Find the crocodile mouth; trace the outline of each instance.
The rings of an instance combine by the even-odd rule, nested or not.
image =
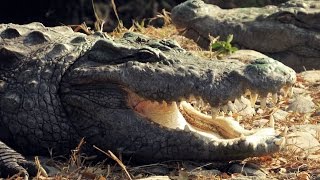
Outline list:
[[[202,98],[197,98],[198,102],[200,101],[202,105],[196,104],[197,101],[193,98],[189,98],[189,100],[175,101],[169,102],[165,101],[159,102],[146,99],[133,92],[126,90],[128,93],[128,104],[133,110],[141,116],[159,125],[167,128],[181,130],[189,132],[194,132],[212,140],[225,141],[233,141],[239,139],[252,139],[253,144],[257,144],[271,137],[276,137],[279,139],[275,143],[280,146],[283,146],[285,142],[285,137],[279,137],[284,133],[277,132],[274,128],[274,120],[270,118],[270,127],[248,130],[243,127],[233,116],[231,111],[227,112],[223,111],[224,108],[220,111],[220,107],[225,107],[226,106],[212,107],[207,103],[203,103]],[[258,93],[251,93],[248,89],[245,96],[249,96],[252,106],[256,104],[258,97]],[[285,87],[283,88],[285,96],[289,96],[292,92],[292,88]],[[266,98],[262,98],[260,101],[260,107],[265,109],[267,102]],[[278,99],[277,94],[272,94],[272,103],[276,103],[277,99]]]

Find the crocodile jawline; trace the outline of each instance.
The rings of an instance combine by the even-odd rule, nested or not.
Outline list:
[[[257,145],[265,138],[277,136],[279,134],[273,127],[269,127],[251,130],[244,129],[233,117],[221,115],[217,116],[213,115],[208,115],[198,110],[190,103],[184,100],[177,102],[174,101],[170,102],[165,101],[159,102],[146,99],[129,90],[126,90],[128,94],[127,104],[131,108],[142,117],[148,120],[152,123],[155,123],[163,127],[173,129],[193,132],[211,139],[218,142],[233,143],[242,140],[246,140],[252,143],[253,146]],[[277,143],[282,146],[286,138],[279,136]]]

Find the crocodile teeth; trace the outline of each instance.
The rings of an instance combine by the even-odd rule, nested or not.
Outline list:
[[[261,100],[260,105],[261,109],[265,109],[267,104],[267,97],[263,97]]]
[[[194,95],[190,95],[190,97],[188,99],[189,102],[196,101],[196,99]]]
[[[225,114],[228,110],[228,107],[229,106],[225,105],[222,107],[222,110]]]
[[[162,105],[165,107],[167,107],[167,105],[168,105],[166,101],[162,101]]]
[[[286,137],[287,137],[288,133],[288,127],[286,126],[283,132],[280,133],[281,136]]]
[[[216,108],[214,107],[210,109],[212,110],[211,111],[212,119],[215,120],[218,115],[220,111],[220,108]]]
[[[196,123],[193,122],[189,124],[191,124],[196,127],[202,129],[203,129],[203,124],[211,127],[210,130],[215,129],[220,133],[220,135],[229,139],[239,137],[242,132],[245,135],[250,135],[254,133],[253,131],[244,129],[242,126],[231,117],[224,117],[220,116],[218,117],[213,121],[211,116],[206,115],[198,111],[189,103],[185,102],[181,102],[180,104],[182,109],[187,114],[192,117],[195,121]]]
[[[240,139],[241,140],[245,140],[246,138],[244,134],[242,133],[241,132]]]
[[[257,143],[255,142],[249,142],[247,147],[250,149],[251,149],[256,150],[257,146]],[[252,148],[250,148],[250,147],[251,147]]]
[[[187,124],[186,126],[185,124],[184,131],[189,132],[191,132],[190,128]]]
[[[272,101],[275,106],[278,101],[278,97],[277,93],[273,93],[275,94],[272,94]]]
[[[233,102],[229,101],[228,102],[228,106],[230,110],[234,113],[238,112],[237,111],[235,106]],[[235,100],[234,101],[235,103]]]
[[[275,141],[275,144],[279,146],[284,146],[285,142],[286,142],[286,138],[284,137],[280,138],[280,139]]]
[[[228,143],[229,142],[223,141],[221,142],[220,142],[219,146],[222,147],[226,147]]]
[[[187,99],[183,97],[182,98],[181,96],[180,101],[177,102],[186,101],[187,101]]]
[[[283,88],[284,92],[284,97],[292,97],[293,93],[293,87],[291,86],[287,86]]]
[[[229,111],[228,114],[228,116],[232,117],[233,115],[232,111]]]
[[[270,115],[269,122],[270,127],[273,128],[275,127],[275,123],[273,115]]]
[[[242,118],[242,116],[238,115],[237,115],[235,119],[236,119],[237,123],[238,121],[239,123]]]
[[[251,105],[253,108],[257,100],[258,96],[258,94],[256,93],[251,93],[250,95],[250,99]]]
[[[223,111],[221,111],[219,115],[223,117],[225,116],[225,112]]]
[[[200,97],[196,99],[198,100],[197,101],[200,107],[205,107],[205,103],[204,100]]]
[[[267,149],[267,144],[266,143],[262,143],[257,146],[258,149],[266,151]]]
[[[227,145],[230,149],[234,144],[234,141],[228,141],[227,144]]]
[[[251,91],[248,89],[246,89],[244,95],[244,96],[248,96],[251,95]]]

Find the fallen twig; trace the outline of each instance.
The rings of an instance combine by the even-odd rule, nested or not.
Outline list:
[[[106,155],[116,161],[119,165],[125,172],[129,179],[132,180],[132,179],[129,173],[126,168],[126,167],[119,158],[117,158],[109,149],[108,152],[106,152],[94,145],[93,146],[93,147]]]

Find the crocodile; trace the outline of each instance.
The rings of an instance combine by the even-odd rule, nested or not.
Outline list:
[[[137,33],[127,32],[122,37],[113,39],[102,33],[97,32],[91,35],[74,32],[67,26],[47,27],[38,22],[24,25],[10,24],[0,24],[0,158],[0,176],[6,176],[20,172],[27,177],[37,171],[33,163],[26,160],[23,156],[42,155],[67,155],[84,136],[86,143],[82,150],[90,155],[98,153],[91,145],[121,153],[123,157],[138,162],[146,162],[170,160],[220,161],[242,159],[254,156],[261,156],[280,151],[286,138],[272,127],[257,129],[245,129],[232,117],[218,112],[220,107],[250,91],[253,106],[259,94],[263,103],[268,94],[276,95],[282,88],[289,89],[296,80],[295,71],[270,57],[253,59],[248,64],[235,60],[212,60],[197,56],[183,49],[176,41],[154,39]],[[207,114],[196,109],[188,100],[193,97],[202,100],[209,108]]]
[[[314,0],[292,0],[276,5],[272,5],[261,7],[254,7],[227,9],[222,9],[215,5],[205,3],[201,0],[189,0],[175,7],[172,11],[171,17],[173,22],[177,28],[181,30],[183,35],[196,41],[202,48],[208,48],[210,44],[210,36],[220,36],[221,40],[225,40],[229,34],[233,34],[233,43],[240,48],[245,49],[251,49],[260,52],[280,61],[298,71],[303,71],[306,69],[320,69],[320,51],[319,47],[320,39],[320,1]]]

